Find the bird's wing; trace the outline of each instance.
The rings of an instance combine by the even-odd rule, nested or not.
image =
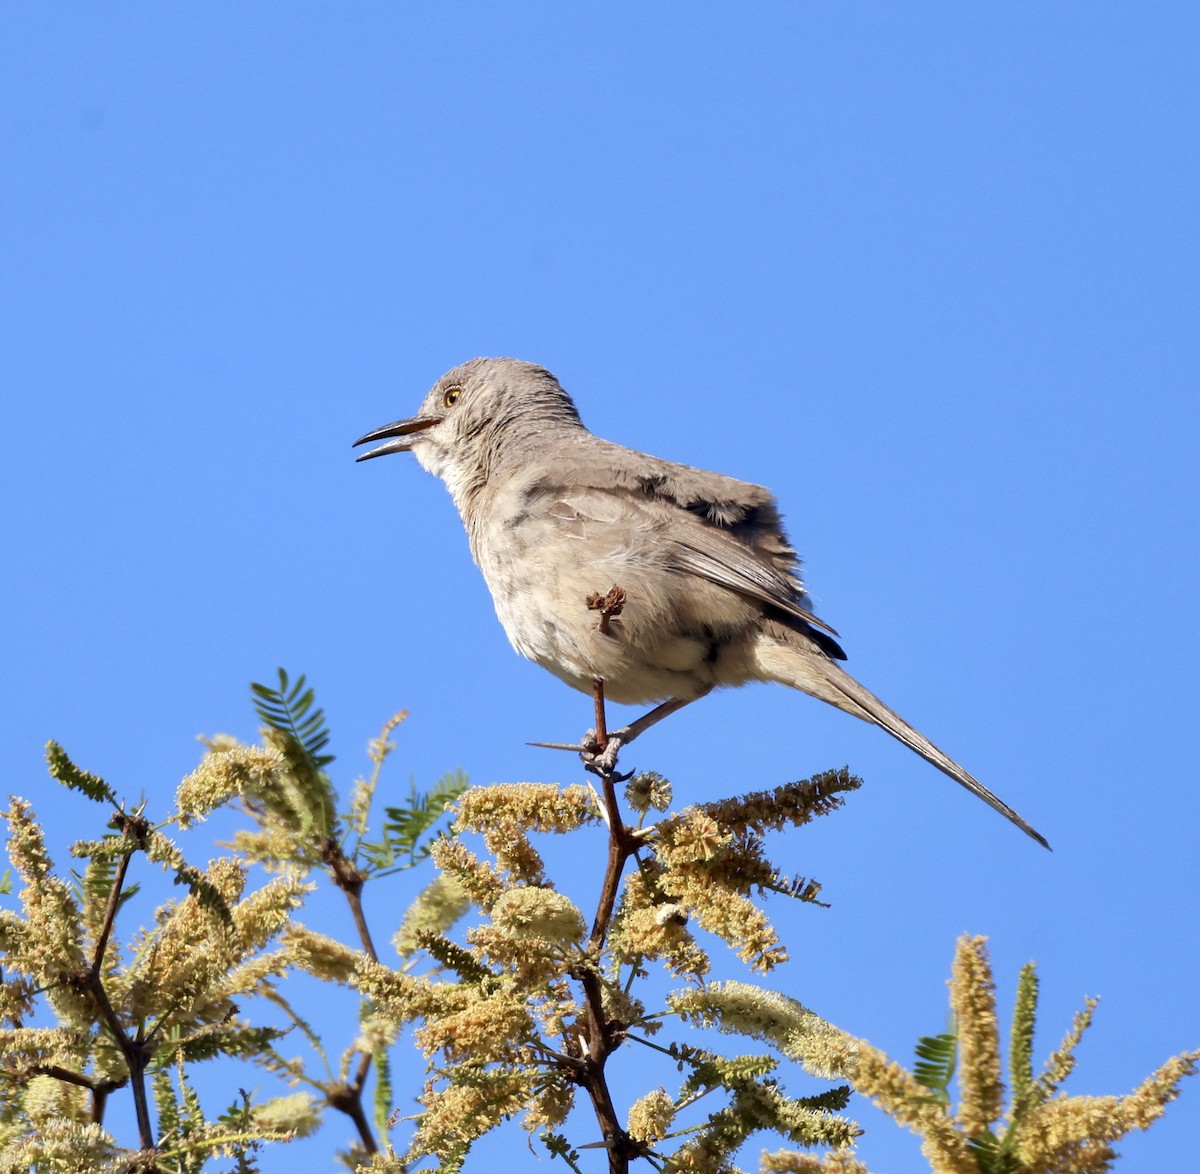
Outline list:
[[[791,576],[782,574],[756,550],[729,533],[708,525],[683,526],[670,537],[670,558],[676,569],[701,576],[715,583],[835,636],[838,632],[802,605]]]
[[[580,465],[587,468],[587,484],[566,484],[558,473],[546,473],[530,481],[527,494],[540,497],[561,524],[587,530],[589,523],[610,524],[618,520],[616,509],[628,525],[632,514],[642,513],[647,526],[659,532],[668,566],[679,572],[696,575],[770,609],[781,618],[799,622],[824,652],[840,660],[845,652],[824,632],[836,636],[836,631],[809,610],[796,555],[785,536],[775,500],[765,488],[634,452],[601,441],[604,450]]]

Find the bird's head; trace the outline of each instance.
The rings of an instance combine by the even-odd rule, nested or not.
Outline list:
[[[452,489],[459,480],[486,477],[499,465],[517,465],[535,455],[544,443],[562,431],[583,428],[573,401],[550,372],[535,364],[508,358],[475,358],[447,372],[431,388],[415,416],[373,430],[356,441],[354,445],[387,440],[358,458],[359,462],[396,452],[411,451],[423,467],[445,480]]]

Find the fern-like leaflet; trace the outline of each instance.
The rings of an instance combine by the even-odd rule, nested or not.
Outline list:
[[[957,1035],[949,1033],[942,1033],[935,1036],[920,1037],[915,1048],[916,1060],[912,1073],[919,1083],[931,1091],[931,1097],[913,1098],[922,1102],[950,1105],[949,1086],[956,1068],[957,1052]]]
[[[386,806],[381,840],[364,845],[364,851],[376,869],[396,870],[415,866],[430,854],[429,840],[422,843],[422,838],[443,816],[448,806],[456,800],[468,786],[468,778],[460,769],[443,774],[428,792],[421,792],[412,783],[408,803],[404,806]]]
[[[278,668],[279,683],[277,688],[255,682],[251,684],[257,715],[269,726],[291,737],[303,751],[315,770],[321,772],[335,757],[322,753],[330,739],[323,710],[319,708],[314,709],[315,691],[309,687],[303,674],[292,685],[284,668]]]

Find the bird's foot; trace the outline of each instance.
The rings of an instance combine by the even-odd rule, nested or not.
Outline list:
[[[618,783],[632,776],[632,772],[628,775],[617,775],[615,771],[618,754],[627,741],[626,730],[621,730],[608,735],[602,743],[594,729],[588,731],[578,743],[532,742],[528,744],[535,746],[578,753],[586,769],[600,776],[610,775]]]
[[[624,730],[607,735],[602,741],[596,730],[592,729],[585,734],[580,744],[580,756],[586,768],[599,775],[614,775],[619,751],[625,743]]]

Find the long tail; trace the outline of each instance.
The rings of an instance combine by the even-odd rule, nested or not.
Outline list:
[[[804,635],[789,630],[783,640],[763,632],[756,643],[758,666],[763,676],[805,692],[863,720],[879,726],[1001,814],[1044,847],[1050,848],[1048,842],[1016,812],[811,643]]]

